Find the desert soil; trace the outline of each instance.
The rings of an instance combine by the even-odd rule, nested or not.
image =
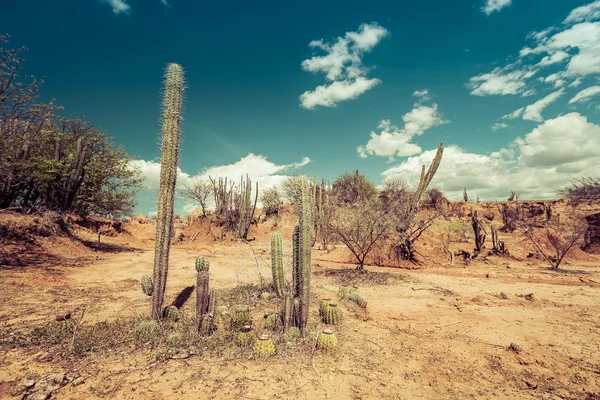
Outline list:
[[[383,279],[358,282],[359,290],[369,302],[366,311],[346,302],[340,302],[345,314],[342,325],[336,327],[340,348],[332,355],[316,351],[294,359],[281,354],[264,361],[232,351],[223,357],[192,354],[189,358],[157,361],[150,350],[92,353],[73,361],[52,357],[52,349],[0,346],[0,398],[10,398],[21,378],[39,379],[58,371],[82,377],[83,384],[63,386],[52,393],[52,399],[161,399],[166,398],[253,399],[600,399],[600,264],[595,256],[567,261],[560,271],[549,271],[540,260],[494,255],[466,266],[459,261],[452,266],[443,256],[429,258],[422,249],[422,263],[413,269],[367,266],[368,271]],[[65,250],[64,259],[41,261],[35,265],[0,267],[0,327],[17,335],[53,320],[58,312],[71,311],[76,315],[85,309],[85,324],[150,313],[150,299],[140,292],[139,277],[152,271],[153,247],[149,227],[140,225],[129,234],[101,238],[107,247],[93,252],[61,239],[44,238],[46,247]],[[181,228],[189,239],[172,247],[166,302],[195,282],[194,258],[204,254],[211,262],[210,278],[212,287],[223,288],[270,279],[269,233],[273,222],[267,220],[255,234],[256,240],[249,243],[213,239],[208,227]],[[332,251],[313,250],[313,298],[312,321],[318,321],[317,302],[323,298],[336,298],[339,285],[353,267],[347,251],[340,244]],[[280,225],[288,245],[292,222],[284,220]],[[194,315],[194,296],[182,308],[183,314]],[[515,251],[522,245],[518,238],[506,240]],[[82,229],[78,234],[93,241],[94,234]],[[189,242],[190,233],[203,230],[196,241]],[[509,350],[510,343],[519,343],[522,352]],[[424,244],[436,247],[433,235]],[[325,327],[313,322],[315,332]]]

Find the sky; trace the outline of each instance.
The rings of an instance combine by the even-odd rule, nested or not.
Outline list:
[[[600,174],[600,1],[530,0],[319,1],[289,2],[200,2],[192,0],[48,0],[1,1],[0,30],[11,35],[11,47],[26,46],[25,72],[45,81],[40,100],[56,99],[66,116],[83,116],[107,133],[133,157],[132,166],[140,168],[145,177],[144,189],[138,191],[136,211],[147,215],[156,209],[160,166],[161,92],[166,63],[177,62],[185,70],[186,84],[178,182],[179,187],[195,177],[239,177],[246,173],[262,190],[276,185],[288,175],[303,174],[333,181],[339,174],[357,169],[378,185],[386,178],[398,176],[416,186],[421,165],[429,164],[441,140],[446,150],[431,187],[439,187],[449,199],[461,199],[463,189],[484,201],[506,199],[512,190],[521,194],[522,199],[556,198],[556,191],[583,174]],[[197,205],[178,196],[175,211],[182,216]]]

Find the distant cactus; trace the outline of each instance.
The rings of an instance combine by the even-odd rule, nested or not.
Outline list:
[[[141,288],[144,294],[148,296],[152,296],[154,289],[154,285],[153,280],[151,276],[146,275],[141,277]]]
[[[283,297],[285,288],[284,274],[283,269],[282,244],[282,240],[280,232],[273,232],[271,235],[271,260],[272,266],[273,286],[278,297]]]
[[[281,330],[283,326],[281,314],[273,313],[269,314],[266,318],[265,324],[265,328],[270,330],[275,331]]]
[[[183,68],[177,64],[168,64],[166,72],[163,105],[163,119],[160,182],[155,241],[154,270],[154,283],[152,315],[155,319],[161,318],[166,287],[171,237],[173,233],[173,217],[175,190],[178,166],[178,162],[184,85]]]
[[[301,336],[299,328],[295,327],[289,327],[285,332],[284,336],[284,340],[287,342],[293,343],[297,342],[300,338]]]
[[[275,353],[275,346],[273,340],[266,334],[261,334],[257,339],[254,344],[253,349],[255,354],[260,357],[272,357]]]
[[[210,296],[209,295],[209,273],[210,263],[203,257],[201,256],[196,258],[195,263],[195,267],[197,271],[196,298],[196,322],[197,330],[201,331],[202,329],[206,330],[206,323],[202,321],[208,314]]]
[[[231,315],[230,329],[234,331],[240,330],[243,327],[247,325],[252,325],[252,322],[250,312],[248,309],[239,309],[232,312]]]
[[[362,308],[366,308],[367,306],[367,301],[357,292],[352,292],[351,294],[350,292],[348,299],[354,302]]]
[[[320,305],[319,312],[319,316],[322,317],[325,315],[327,308],[331,302],[331,299],[327,298],[325,299],[323,299]]]
[[[342,312],[341,308],[340,308],[336,305],[338,304],[330,303],[325,311],[325,313],[322,318],[323,322],[327,324],[334,325],[335,325],[341,322],[342,318]]]
[[[351,290],[349,286],[345,285],[341,285],[338,290],[338,296],[343,299],[347,299],[349,297],[350,291]]]
[[[338,342],[337,338],[333,332],[329,329],[325,329],[319,335],[317,339],[317,346],[320,350],[329,351],[327,352],[333,351],[337,348]]]
[[[237,339],[237,344],[243,348],[247,348],[253,346],[256,340],[256,334],[252,330],[252,325],[245,325],[238,334]]]

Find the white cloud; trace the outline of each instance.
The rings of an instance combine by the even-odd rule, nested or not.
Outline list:
[[[546,66],[551,65],[562,62],[571,56],[567,53],[559,50],[551,55],[543,57],[541,61],[536,65],[541,66]]]
[[[505,123],[494,123],[491,127],[492,130],[495,131],[499,130],[500,129],[508,128],[509,125]]]
[[[418,90],[414,92],[413,91],[413,96],[417,97],[420,101],[424,101],[429,100],[429,93],[427,89],[422,89],[424,90]]]
[[[537,74],[537,69],[528,69],[524,68],[511,70],[513,66],[509,66],[505,68],[496,67],[492,72],[478,75],[469,79],[467,86],[471,91],[472,95],[482,96],[491,95],[507,95],[524,94],[526,91],[526,80]]]
[[[532,104],[527,106],[524,111],[523,116],[523,120],[529,120],[539,122],[544,121],[541,113],[548,105],[555,101],[564,94],[564,90],[560,90],[552,93]]]
[[[488,16],[492,13],[496,11],[499,11],[505,7],[511,5],[511,0],[485,0],[485,3],[481,10]]]
[[[380,80],[375,78],[369,79],[363,77],[359,77],[353,80],[335,81],[328,85],[320,85],[313,91],[306,91],[300,96],[301,104],[304,108],[311,109],[317,106],[335,107],[338,102],[351,99],[355,99],[381,82]]]
[[[130,10],[130,6],[128,5],[126,0],[102,0],[107,3],[111,6],[113,11],[115,14],[124,13],[128,12]]]
[[[600,162],[600,154],[595,150],[600,148],[600,126],[588,122],[585,117],[577,113],[572,113],[546,121],[523,138],[519,138],[510,144],[508,148],[503,148],[489,155],[470,153],[454,145],[446,147],[440,166],[430,186],[440,188],[450,199],[461,199],[464,186],[471,193],[476,193],[482,200],[496,200],[505,199],[512,190],[521,193],[523,199],[533,199],[556,198],[556,191],[583,174],[595,172]],[[435,150],[428,150],[399,164],[382,172],[383,177],[398,175],[409,182],[417,182],[419,178],[420,166],[424,164],[429,165],[435,154]]]
[[[569,102],[569,104],[575,103],[577,102],[590,100],[588,99],[600,93],[600,86],[593,86],[585,89],[576,94]]]
[[[600,0],[597,0],[592,3],[582,6],[573,9],[566,19],[564,20],[563,24],[573,23],[596,20],[596,19],[600,18]]]
[[[300,97],[302,106],[309,109],[319,106],[334,107],[338,102],[356,98],[380,83],[380,79],[367,79],[368,68],[363,65],[362,58],[365,53],[370,51],[385,37],[390,33],[375,22],[370,24],[361,24],[357,32],[347,32],[344,37],[338,37],[334,43],[328,43],[322,40],[315,40],[309,43],[310,47],[324,51],[327,55],[317,56],[302,61],[301,66],[306,71],[316,73],[325,73],[327,80],[332,81],[331,84],[318,86],[314,91],[306,91]]]
[[[516,110],[512,113],[505,115],[501,118],[505,119],[515,119],[521,117],[525,111],[525,107],[522,107]]]
[[[438,105],[434,103],[431,107],[416,102],[413,109],[402,117],[404,125],[402,128],[392,125],[390,120],[382,120],[378,126],[381,131],[379,134],[371,131],[369,140],[366,145],[357,147],[357,151],[360,157],[365,158],[369,155],[384,156],[390,158],[396,156],[403,157],[418,154],[423,150],[417,145],[410,142],[415,135],[421,135],[427,130],[439,125],[449,122],[444,120],[438,110]]]

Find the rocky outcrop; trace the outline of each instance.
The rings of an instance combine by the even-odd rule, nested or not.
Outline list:
[[[582,247],[583,250],[589,253],[600,254],[600,213],[590,215],[586,216],[588,226],[587,230],[585,234],[585,241]]]

